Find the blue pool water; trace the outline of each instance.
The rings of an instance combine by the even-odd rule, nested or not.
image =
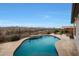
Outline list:
[[[39,36],[30,38],[23,41],[19,47],[15,50],[13,55],[16,56],[57,56],[58,54],[56,48],[55,49],[55,44],[59,39],[55,37],[47,35],[42,35],[44,36]]]

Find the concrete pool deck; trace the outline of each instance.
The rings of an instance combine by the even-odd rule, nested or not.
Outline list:
[[[15,50],[21,43],[23,41],[28,38],[24,38],[18,41],[10,42],[9,42],[1,44],[0,45],[0,56],[12,56]]]
[[[67,40],[69,41],[65,40],[61,40],[56,43],[56,48],[58,52],[59,55],[62,56],[78,56],[79,54],[74,42],[74,40]]]
[[[60,57],[61,56],[72,56],[75,55],[73,56],[77,55],[75,56],[79,55],[79,54],[74,43],[74,40],[70,40],[70,38],[63,34],[64,35],[49,34],[55,36],[61,39],[60,41],[59,39],[58,43],[57,41],[55,45],[58,53]],[[15,50],[22,42],[23,41],[29,37],[27,37],[18,41],[10,42],[9,42],[1,44],[0,45],[0,56],[12,56],[14,51],[15,51]]]
[[[74,39],[70,39],[70,38],[63,34],[64,35],[58,35],[52,34],[50,35],[55,35],[57,37],[61,39],[60,41],[59,39],[58,43],[57,41],[55,45],[58,53],[60,57],[61,56],[79,56],[79,50],[78,52],[79,49],[77,49],[75,43],[74,44]]]

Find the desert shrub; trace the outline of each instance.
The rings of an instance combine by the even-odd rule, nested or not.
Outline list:
[[[30,36],[29,33],[23,33],[25,34],[22,34],[21,33],[20,38],[22,38]]]
[[[47,34],[52,34],[49,32],[47,32]]]
[[[4,36],[0,36],[0,43],[13,41],[16,41],[20,39],[20,36],[18,35],[8,35]]]
[[[5,36],[0,36],[0,43],[3,42],[5,42],[4,37]]]
[[[42,28],[30,28],[24,27],[26,28],[20,27],[4,27],[0,29],[0,42],[9,42],[16,41],[22,38],[28,37],[28,36],[32,35],[45,34],[49,34],[53,32],[54,30],[54,33],[58,33],[59,31],[59,29],[52,29],[48,28],[50,29],[44,28],[40,29]],[[60,34],[60,33],[59,32],[59,34]]]
[[[12,41],[16,41],[20,39],[20,36],[18,35],[12,35],[9,37],[11,40]]]
[[[70,39],[74,39],[73,33],[69,33],[66,35],[70,37]]]
[[[64,30],[63,33],[66,34],[70,32],[68,30]]]
[[[7,42],[11,40],[6,36],[0,36],[0,43]]]
[[[60,34],[60,35],[64,33],[61,31],[56,34]]]
[[[59,31],[60,30],[54,30],[54,34],[57,34]]]
[[[1,31],[0,34],[1,35],[2,35]]]
[[[70,37],[70,39],[74,39],[73,34],[71,34]]]

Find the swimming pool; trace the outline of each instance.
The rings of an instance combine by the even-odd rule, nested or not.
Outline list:
[[[13,56],[57,56],[58,55],[57,51],[55,47],[55,43],[59,40],[58,38],[50,35],[41,35],[43,36],[38,36],[29,38],[23,41],[20,45],[14,52]]]

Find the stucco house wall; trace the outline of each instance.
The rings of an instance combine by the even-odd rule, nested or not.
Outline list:
[[[77,42],[75,42],[77,46],[78,49],[79,47],[79,20],[77,19],[75,23],[76,23],[76,36],[75,41]]]

